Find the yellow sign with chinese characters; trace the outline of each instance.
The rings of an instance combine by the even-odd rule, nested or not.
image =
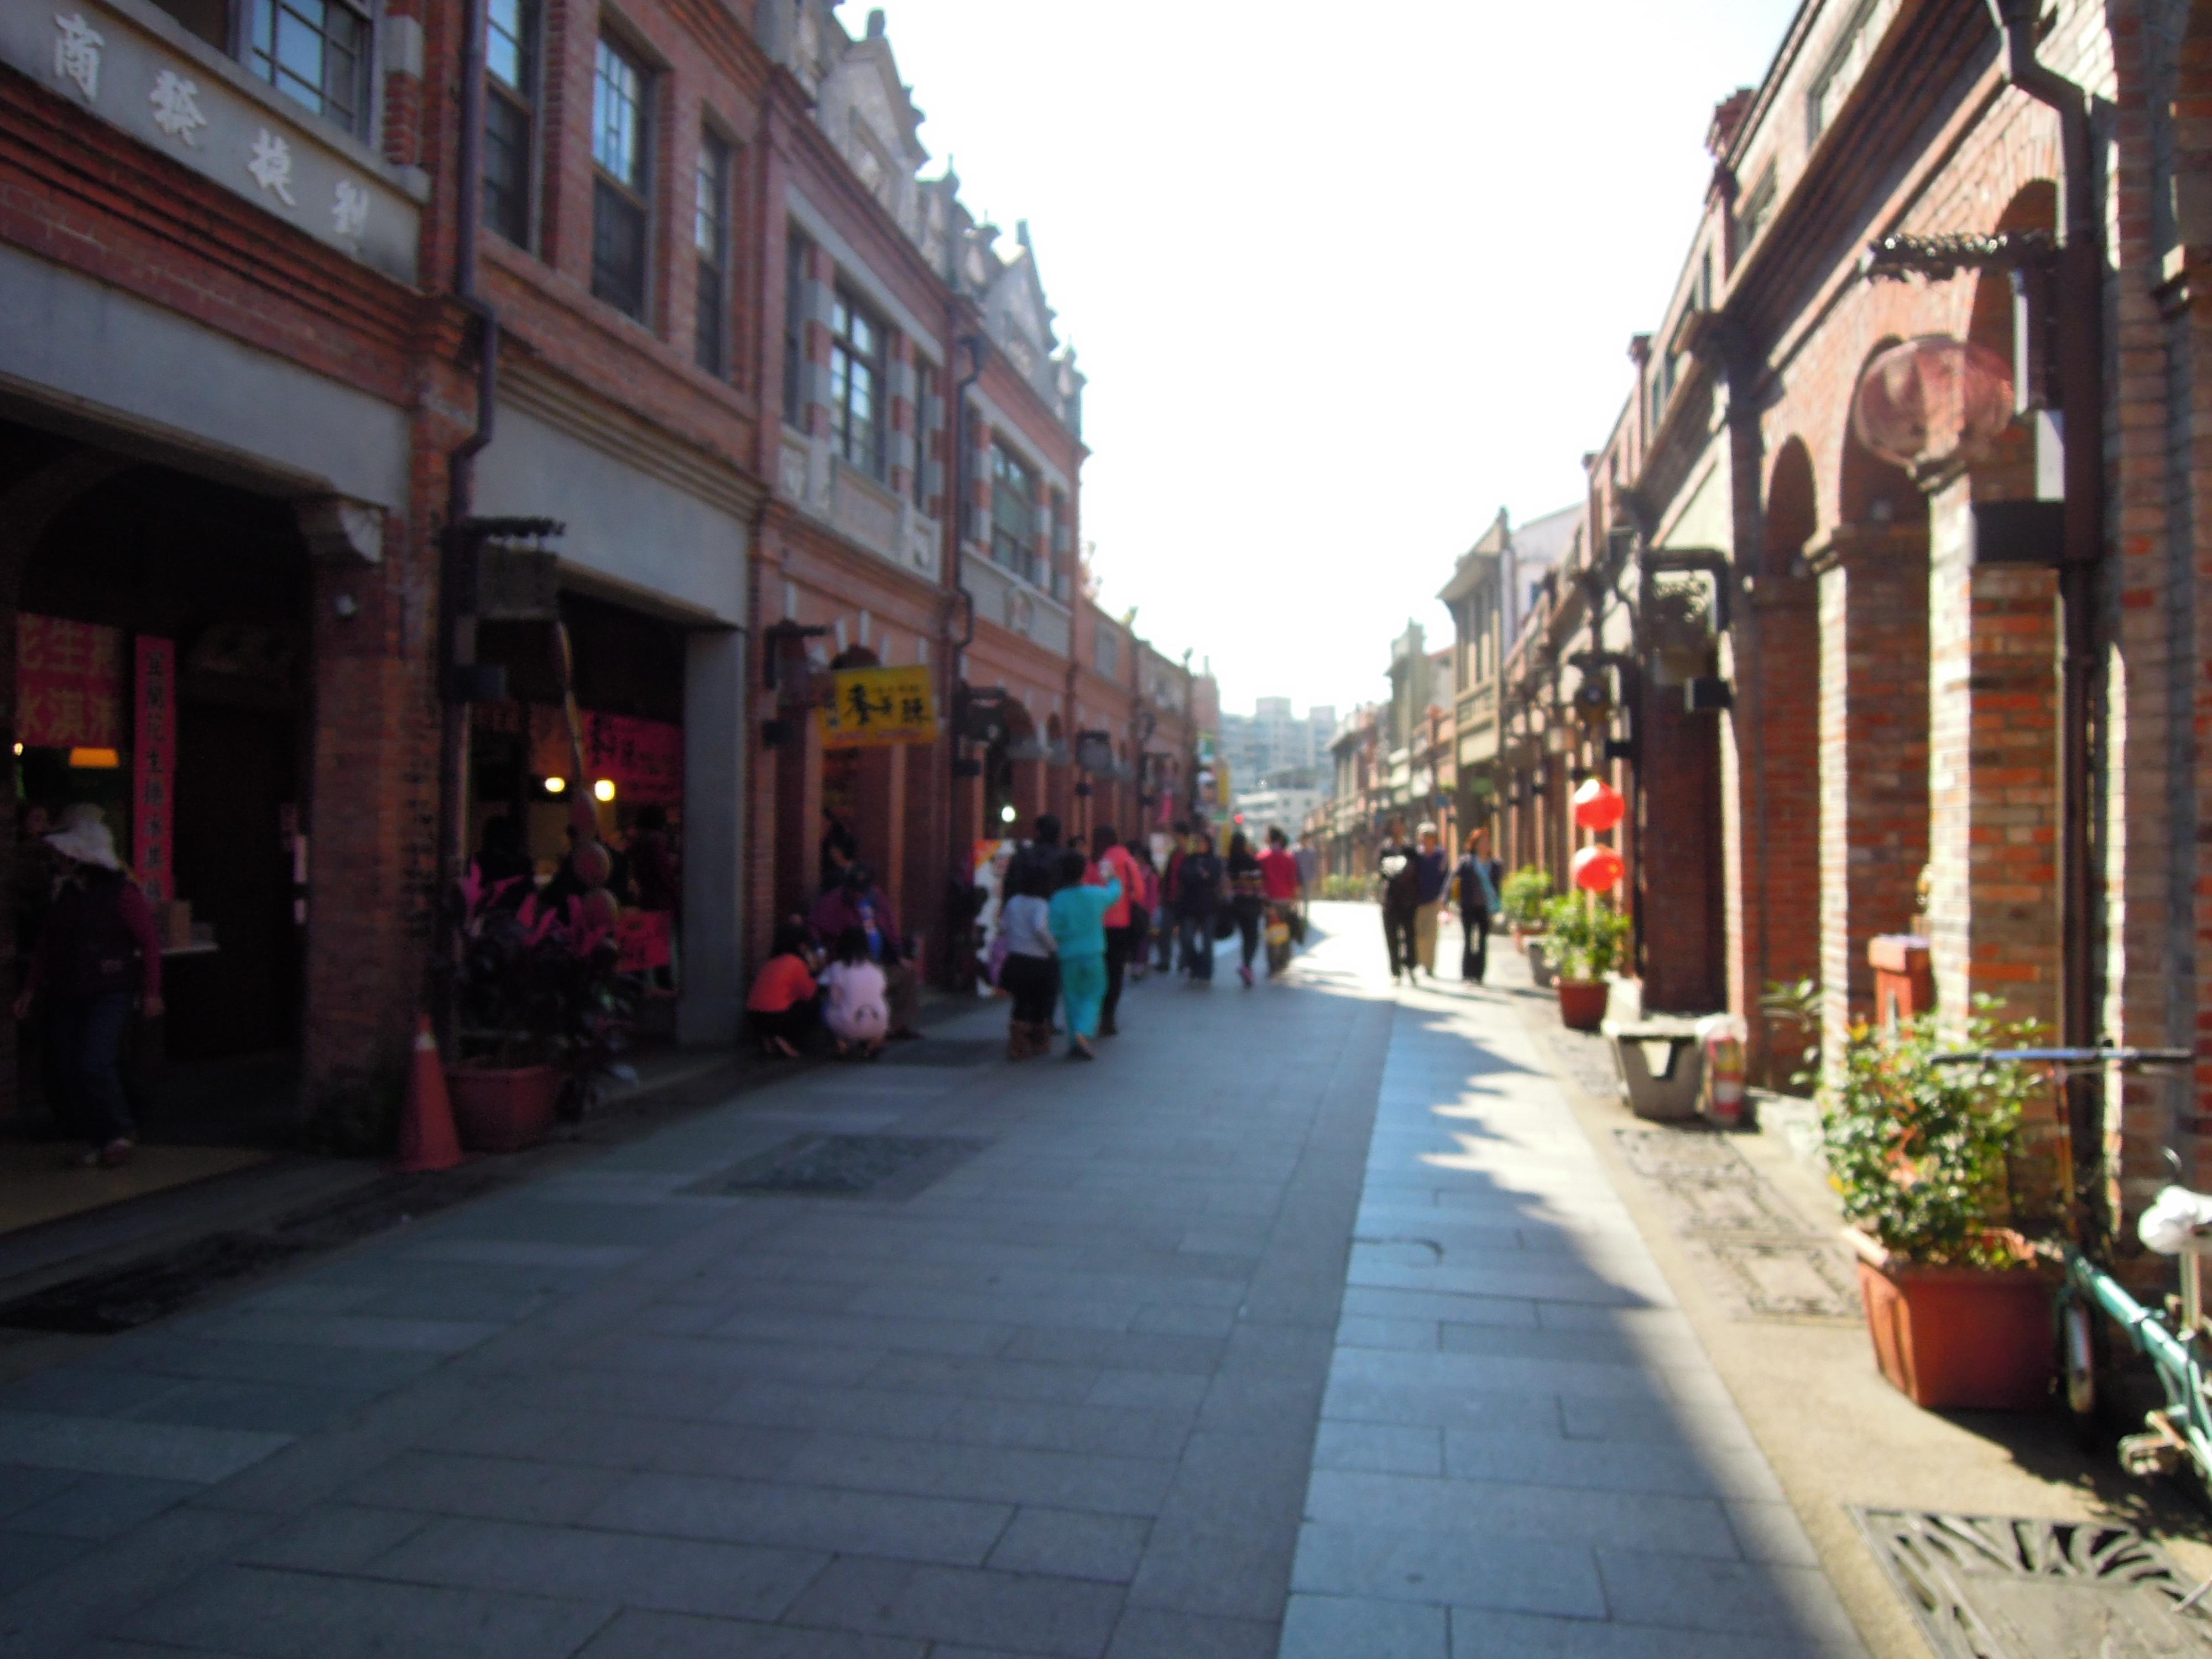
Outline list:
[[[923,665],[838,671],[833,674],[834,696],[817,714],[825,749],[933,743],[939,735],[930,667]]]

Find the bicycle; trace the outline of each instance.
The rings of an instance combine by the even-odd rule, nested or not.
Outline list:
[[[2150,1249],[2180,1257],[2180,1291],[2162,1314],[2145,1307],[2074,1238],[2048,1249],[2063,1271],[2053,1312],[2068,1407],[2079,1418],[2090,1416],[2098,1405],[2093,1308],[2106,1313],[2159,1376],[2166,1404],[2146,1413],[2144,1431],[2123,1437],[2117,1450],[2124,1470],[2138,1478],[2175,1473],[2186,1461],[2212,1498],[2212,1377],[2208,1377],[2206,1345],[2212,1340],[2212,1299],[2205,1295],[2212,1273],[2212,1199],[2181,1188],[2179,1161],[2169,1147],[2164,1152],[2177,1177],[2146,1212],[2138,1228]],[[2100,1048],[1980,1050],[1936,1055],[1936,1064],[2026,1063],[2051,1065],[2057,1073],[2114,1065],[2128,1071],[2194,1063],[2193,1050]],[[2194,1224],[2184,1225],[2179,1250],[2166,1249],[2172,1228],[2152,1229],[2163,1205],[2167,1216],[2187,1208]],[[2212,1588],[2209,1580],[2182,1605],[2191,1605]]]

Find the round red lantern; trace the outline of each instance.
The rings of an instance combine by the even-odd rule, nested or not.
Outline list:
[[[1607,891],[1618,885],[1625,873],[1625,864],[1619,854],[1610,846],[1595,844],[1583,848],[1574,855],[1571,864],[1571,878],[1577,887],[1592,892]]]
[[[1573,819],[1580,828],[1600,833],[1611,829],[1621,820],[1626,809],[1622,794],[1599,778],[1591,776],[1577,787],[1572,797]]]

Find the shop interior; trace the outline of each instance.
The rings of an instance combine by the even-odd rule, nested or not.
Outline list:
[[[52,874],[39,832],[95,813],[152,902],[163,946],[164,1018],[137,1022],[126,1040],[125,1082],[141,1130],[142,1157],[128,1173],[41,1196],[54,1150],[38,1016],[19,1029],[13,1109],[0,1124],[0,1160],[14,1176],[0,1228],[236,1165],[290,1142],[295,1133],[307,908],[295,839],[304,822],[307,709],[307,551],[289,502],[118,454],[40,532],[23,568],[16,617],[15,948],[20,968],[34,945]],[[63,460],[99,453],[58,435],[0,421],[0,489]]]

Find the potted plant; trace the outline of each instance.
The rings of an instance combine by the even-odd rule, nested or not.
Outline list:
[[[1707,672],[1714,640],[1708,602],[1702,582],[1692,581],[1658,585],[1653,592],[1644,620],[1653,656],[1655,683],[1662,686],[1680,684]]]
[[[1563,1024],[1574,1030],[1595,1031],[1604,1021],[1609,994],[1609,976],[1620,967],[1630,932],[1629,918],[1591,896],[1562,895],[1552,900],[1547,908],[1547,942],[1559,976],[1556,988]]]
[[[456,969],[457,1054],[447,1078],[458,1133],[471,1151],[511,1152],[540,1139],[557,1116],[581,1117],[607,1076],[617,1074],[635,1013],[635,987],[620,973],[612,901],[603,890],[550,907],[531,891],[515,902],[515,890],[527,878],[495,884],[483,883],[473,868],[460,885],[462,946]]]
[[[1546,908],[1553,893],[1552,881],[1542,869],[1531,866],[1516,871],[1505,877],[1500,896],[1503,918],[1518,944],[1527,936],[1542,933],[1546,925]]]
[[[1926,1014],[1886,1030],[1855,1025],[1844,1051],[1841,1079],[1821,1099],[1822,1146],[1856,1253],[1869,1331],[1884,1376],[1921,1407],[2027,1410],[2044,1405],[2053,1371],[2051,1279],[2021,1236],[2011,1227],[2013,1161],[2019,1150],[2024,1108],[2040,1083],[2024,1066],[2012,1063],[1938,1066],[1935,1016]],[[1997,1024],[1984,998],[1953,1046],[1967,1050],[2024,1045],[2037,1035],[2033,1024]]]

